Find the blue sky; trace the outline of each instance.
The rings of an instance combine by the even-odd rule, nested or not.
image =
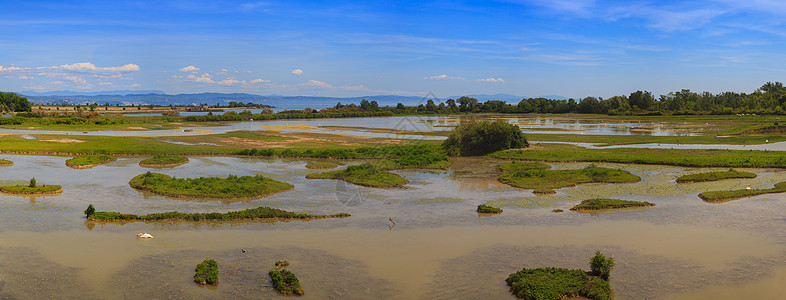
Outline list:
[[[645,89],[658,95],[685,88],[716,93],[724,91],[751,92],[767,81],[786,81],[786,1],[760,0],[736,1],[615,1],[573,0],[449,1],[163,1],[141,0],[133,1],[2,1],[0,10],[6,13],[0,22],[0,91],[42,91],[162,90],[168,93],[243,92],[258,94],[345,96],[392,94],[422,96],[430,91],[439,97],[481,93],[506,93],[524,96],[559,95],[570,97],[612,96]]]

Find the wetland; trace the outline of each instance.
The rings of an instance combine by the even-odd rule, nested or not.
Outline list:
[[[548,135],[549,128],[559,128],[550,139],[572,135],[579,142],[588,142],[595,132],[596,143],[613,133],[629,141],[650,142],[676,141],[699,144],[707,137],[759,122],[729,125],[734,122],[714,116],[698,116],[686,125],[680,118],[609,117],[521,116],[509,121],[522,127],[532,146],[482,157],[444,157],[432,155],[444,135],[424,134],[425,139],[412,139],[420,132],[438,132],[457,124],[460,117],[405,117],[333,119],[228,123],[229,131],[161,129],[161,137],[142,130],[139,136],[114,137],[110,132],[44,132],[16,128],[0,137],[1,159],[15,162],[0,171],[0,186],[27,185],[26,177],[62,185],[61,195],[0,195],[0,298],[210,298],[221,299],[281,297],[269,272],[275,261],[288,260],[308,299],[514,299],[504,279],[524,268],[586,269],[588,257],[599,251],[613,258],[617,265],[608,281],[616,299],[705,299],[720,295],[740,295],[748,298],[771,299],[783,295],[786,270],[786,199],[778,193],[763,193],[725,203],[709,204],[698,196],[707,191],[765,191],[781,188],[786,176],[777,151],[755,151],[616,148],[586,148],[573,145],[539,144],[524,126],[541,126],[538,134]],[[129,181],[148,173],[142,161],[154,154],[181,155],[189,163],[156,170],[161,176],[185,181],[198,178],[263,178],[292,185],[286,192],[220,197],[180,197],[131,188]],[[624,170],[625,184],[590,181],[578,185],[552,185],[548,196],[500,182],[499,177],[512,172],[574,172],[587,169]],[[316,218],[308,221],[256,218],[186,220],[215,213],[222,215],[261,208],[312,216],[351,214],[348,218]],[[70,157],[35,154],[36,150],[67,155],[98,150],[123,155],[88,169],[73,169],[65,163]],[[407,181],[403,188],[373,188],[344,181],[354,170],[357,180],[373,178],[367,166]],[[102,222],[85,219],[84,208],[91,204],[100,210],[137,216],[162,215],[143,222]],[[569,209],[591,199],[618,199],[655,204],[650,207],[630,207],[576,212]],[[209,257],[219,265],[220,284],[203,289],[194,284],[195,266]],[[727,171],[731,167],[757,176],[677,184],[677,179],[685,175]],[[304,165],[337,153],[355,156],[326,161],[340,166],[334,171],[311,170]],[[491,216],[475,213],[480,205],[504,209],[502,214]],[[275,155],[241,154],[249,149],[273,149]],[[312,174],[339,172],[341,179],[313,178]],[[155,239],[135,239],[139,232],[150,232]],[[422,148],[384,148],[393,145],[415,145]],[[654,130],[628,130],[634,124]],[[611,121],[627,124],[608,129]],[[567,133],[563,130],[584,130],[584,134]],[[372,153],[362,147],[383,149]],[[435,163],[441,168],[422,169]],[[604,172],[589,172],[590,178]],[[67,138],[83,142],[61,142]]]

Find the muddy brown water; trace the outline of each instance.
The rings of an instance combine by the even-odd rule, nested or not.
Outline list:
[[[643,178],[634,184],[588,184],[559,190],[554,196],[540,196],[496,182],[496,161],[462,160],[452,172],[396,171],[412,182],[402,189],[368,189],[329,180],[306,180],[305,160],[221,157],[190,157],[191,163],[161,170],[138,167],[139,158],[126,158],[90,169],[76,170],[65,166],[66,157],[1,155],[16,165],[0,168],[0,185],[23,183],[33,176],[41,184],[62,184],[64,191],[62,195],[30,197],[0,195],[0,299],[71,299],[238,298],[269,299],[282,297],[271,289],[267,272],[277,260],[289,260],[291,270],[300,277],[308,299],[513,299],[503,280],[518,269],[549,266],[587,269],[589,259],[598,249],[618,262],[610,280],[617,299],[782,299],[786,286],[786,194],[771,194],[718,204],[703,203],[696,195],[705,190],[769,187],[786,179],[786,171],[771,169],[743,169],[759,174],[756,179],[737,179],[711,183],[677,184],[673,181],[680,175],[718,169],[608,164],[597,165],[625,169]],[[129,179],[148,170],[184,177],[261,174],[296,185],[294,190],[258,199],[239,201],[173,199],[135,191],[128,186]],[[121,224],[99,224],[85,221],[82,212],[91,203],[98,209],[140,214],[166,211],[199,212],[240,210],[264,205],[292,211],[314,213],[351,212],[351,218],[279,222],[141,222]],[[657,203],[649,208],[577,214],[566,210],[582,200],[596,197],[608,197]],[[192,283],[194,265],[207,258],[217,259],[220,270],[219,286],[205,289]],[[473,211],[480,202],[503,206],[503,214],[482,217]],[[551,164],[556,169],[582,168],[588,164]],[[146,241],[134,238],[141,231],[156,236]],[[556,208],[565,209],[563,213],[550,212]],[[388,217],[397,223],[390,229]]]

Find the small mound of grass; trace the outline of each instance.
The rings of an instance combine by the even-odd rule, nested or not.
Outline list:
[[[304,292],[301,287],[298,278],[291,272],[284,268],[290,264],[286,261],[277,261],[275,267],[269,271],[269,275],[271,278],[274,288],[282,294],[287,295],[303,295]]]
[[[729,169],[728,171],[721,171],[700,173],[688,175],[684,175],[677,178],[676,182],[680,183],[701,182],[716,181],[725,179],[740,178],[754,178],[757,176],[755,173],[747,172],[737,171],[733,169]]]
[[[305,167],[308,169],[330,169],[337,168],[338,164],[331,162],[308,162]]]
[[[595,210],[612,209],[621,208],[654,206],[654,203],[646,202],[612,199],[599,198],[597,199],[592,199],[584,200],[579,204],[570,209],[574,211]]]
[[[167,167],[173,167],[188,163],[189,159],[183,156],[159,155],[161,156],[156,156],[142,160],[139,164],[139,166],[144,167],[162,168]]]
[[[26,185],[16,185],[14,186],[0,186],[0,192],[11,194],[27,195],[40,194],[56,194],[62,192],[62,187],[59,185],[37,185],[33,187]]]
[[[553,210],[552,211],[552,212],[556,213],[560,213],[565,211],[561,209],[555,209]]]
[[[529,269],[525,268],[511,275],[506,280],[512,292],[516,297],[524,299],[537,300],[545,299],[552,300],[557,300],[578,295],[592,299],[606,300],[611,298],[611,289],[608,282],[598,277],[590,276],[583,270],[575,269],[571,270],[562,268],[543,268]]]
[[[113,156],[107,155],[87,155],[83,156],[80,156],[69,159],[66,161],[66,165],[70,167],[80,169],[89,168],[103,164],[109,162],[117,160],[117,158]]]
[[[503,183],[516,187],[527,189],[533,189],[533,192],[539,194],[553,194],[555,189],[574,186],[578,184],[587,183],[631,183],[640,181],[640,177],[623,170],[599,167],[591,165],[579,170],[555,170],[533,169],[522,169],[521,165],[516,165],[512,163],[507,163],[500,168],[512,170],[501,175],[498,180]]]
[[[128,184],[133,188],[171,197],[210,198],[256,198],[292,189],[294,186],[288,183],[278,181],[258,175],[256,176],[240,176],[230,175],[226,178],[206,177],[179,179],[174,178],[164,174],[147,172],[147,173],[136,176]]]
[[[586,272],[578,269],[550,268],[523,269],[510,275],[506,280],[511,292],[518,298],[536,300],[557,300],[579,296],[599,300],[607,300],[613,297],[609,282],[610,272],[616,266],[612,257],[607,258],[598,251],[590,260],[590,266],[591,272]]]
[[[501,213],[504,211],[500,208],[494,207],[487,205],[483,204],[479,204],[481,205],[478,205],[477,210],[478,213],[497,214]]]
[[[14,164],[13,162],[8,160],[0,159],[0,166],[13,166]]]
[[[392,188],[402,186],[409,182],[408,180],[396,174],[384,171],[368,164],[363,164],[359,165],[349,166],[346,169],[320,173],[309,174],[305,177],[308,179],[334,179],[343,180],[356,185],[378,188]]]
[[[218,265],[214,259],[207,259],[197,265],[195,269],[194,282],[201,285],[208,285],[206,284],[216,285],[218,282]]]
[[[174,211],[172,212],[156,213],[139,216],[132,214],[124,214],[116,212],[95,211],[91,204],[85,212],[88,219],[95,221],[145,221],[168,220],[186,220],[190,221],[213,220],[237,220],[260,219],[307,219],[338,218],[349,217],[351,214],[343,213],[328,215],[316,215],[295,213],[268,207],[261,207],[237,211],[232,211],[225,213],[182,213]]]
[[[746,189],[727,191],[712,191],[700,193],[698,196],[706,202],[723,202],[742,198],[755,196],[764,194],[777,193],[782,193],[786,192],[786,182],[782,182],[775,184],[774,189],[762,189],[758,190],[752,189],[750,190]]]

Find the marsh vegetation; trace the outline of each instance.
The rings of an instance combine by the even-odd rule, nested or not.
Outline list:
[[[504,211],[500,208],[495,207],[483,204],[478,205],[476,212],[484,214],[499,214],[503,212]]]
[[[579,204],[571,208],[570,210],[577,211],[589,211],[594,210],[615,209],[619,208],[640,207],[655,206],[655,203],[625,200],[613,199],[601,198],[592,199],[584,200]]]
[[[353,165],[341,170],[332,171],[320,173],[313,173],[306,176],[307,179],[332,179],[343,180],[350,183],[366,187],[381,188],[391,188],[403,186],[410,181],[397,174],[391,173],[368,164],[362,164],[360,165]]]
[[[134,177],[128,184],[133,188],[171,197],[200,198],[257,198],[292,189],[294,186],[288,183],[278,181],[258,175],[254,176],[240,176],[230,175],[226,178],[209,177],[189,178],[175,178],[165,174],[148,172]]]
[[[194,282],[200,285],[216,285],[218,282],[218,265],[214,259],[207,259],[202,262],[198,264],[195,269]]]
[[[117,160],[117,158],[113,156],[107,155],[86,155],[82,156],[79,156],[66,160],[66,165],[70,167],[79,169],[90,168],[109,162]]]
[[[706,202],[722,202],[765,194],[780,193],[786,192],[786,182],[775,183],[774,188],[768,189],[743,189],[727,191],[711,191],[701,193],[697,196]]]
[[[304,292],[296,275],[289,271],[285,269],[290,263],[286,261],[277,261],[274,268],[269,271],[269,275],[272,281],[274,288],[282,294],[287,295],[303,295]]]
[[[640,181],[640,177],[623,170],[599,167],[591,165],[579,170],[553,170],[543,169],[542,165],[538,164],[527,164],[512,162],[499,167],[506,172],[501,175],[498,180],[503,183],[516,187],[526,189],[533,189],[533,193],[544,194],[553,194],[555,189],[574,186],[578,184],[587,183],[631,183]]]
[[[125,214],[116,212],[96,211],[91,204],[85,211],[87,218],[96,221],[147,221],[170,220],[200,221],[205,220],[233,220],[282,219],[305,219],[342,218],[351,216],[350,214],[344,213],[329,215],[318,215],[295,213],[273,208],[265,207],[260,207],[223,213],[184,213],[173,211],[174,212],[155,213],[143,215]]]
[[[556,300],[580,296],[591,299],[602,300],[611,299],[613,295],[608,280],[611,271],[614,267],[614,262],[612,258],[607,258],[597,251],[595,256],[590,260],[591,272],[587,272],[579,269],[547,268],[523,269],[509,276],[506,281],[512,293],[518,298],[532,300]]]
[[[142,167],[148,167],[159,168],[172,167],[181,165],[185,164],[189,162],[188,158],[183,156],[165,155],[159,155],[153,157],[142,160],[139,164]]]
[[[716,181],[726,179],[749,178],[756,178],[757,175],[755,173],[739,171],[732,169],[727,170],[729,171],[719,171],[699,173],[695,174],[683,175],[677,178],[675,182],[682,183],[699,182]]]

